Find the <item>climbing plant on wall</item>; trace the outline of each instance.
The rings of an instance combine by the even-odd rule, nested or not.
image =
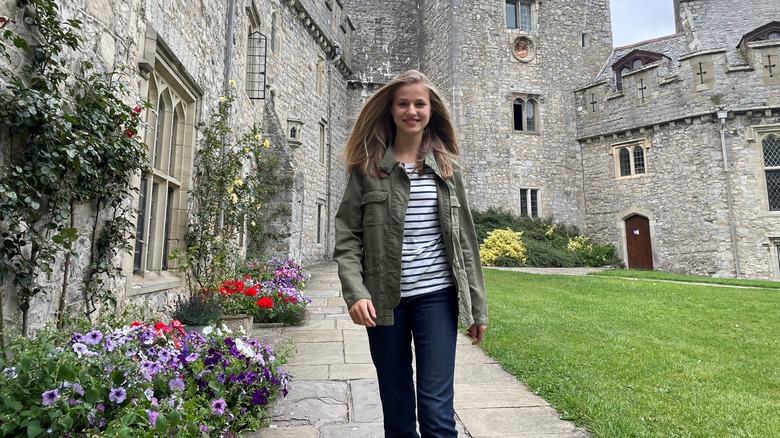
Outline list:
[[[171,257],[185,274],[191,292],[212,288],[237,272],[238,264],[246,256],[245,247],[253,257],[252,249],[262,245],[264,224],[268,217],[267,204],[288,181],[278,173],[280,163],[268,139],[264,137],[262,128],[256,125],[239,126],[231,119],[236,98],[234,81],[230,81],[230,87],[210,115],[208,121],[201,126],[203,135],[195,157],[195,166],[193,171],[194,185],[190,193],[192,208],[186,240],[187,249],[174,251]],[[245,242],[241,242],[242,234]]]
[[[6,62],[0,61],[0,80],[5,82],[0,90],[0,144],[2,167],[0,174],[0,278],[3,295],[12,289],[16,292],[22,317],[22,334],[27,335],[29,310],[33,298],[49,291],[41,283],[52,275],[55,263],[61,262],[65,265],[58,320],[61,325],[69,273],[68,267],[73,257],[89,257],[88,269],[81,278],[85,312],[88,316],[95,310],[97,302],[115,303],[115,298],[105,281],[121,272],[116,262],[118,253],[128,249],[133,225],[130,216],[131,177],[149,168],[146,148],[136,135],[141,123],[138,116],[144,104],[134,107],[126,102],[132,98],[119,73],[98,71],[79,50],[82,42],[79,20],[63,20],[58,14],[58,6],[54,0],[29,0],[16,3],[23,9],[21,21],[3,17],[0,51]],[[89,231],[76,229],[74,211],[86,204],[94,214]],[[79,236],[88,236],[87,251],[75,252],[74,245]],[[11,68],[12,59],[21,65]]]

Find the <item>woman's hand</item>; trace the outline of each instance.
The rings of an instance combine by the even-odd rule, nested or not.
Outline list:
[[[467,329],[467,334],[469,338],[473,339],[472,345],[476,345],[480,343],[484,340],[485,330],[486,332],[487,326],[485,325],[477,325],[475,324]]]
[[[349,310],[349,313],[354,323],[368,327],[372,327],[376,326],[376,321],[375,323],[376,315],[371,299],[360,299],[353,304]]]

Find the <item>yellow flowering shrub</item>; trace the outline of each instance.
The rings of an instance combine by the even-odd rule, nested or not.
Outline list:
[[[519,266],[525,264],[527,260],[527,251],[522,239],[523,233],[513,231],[510,229],[499,229],[489,232],[486,238],[480,246],[480,255],[481,263],[486,266]]]

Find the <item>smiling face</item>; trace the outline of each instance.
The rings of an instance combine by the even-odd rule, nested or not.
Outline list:
[[[391,107],[391,112],[397,129],[396,136],[400,137],[409,136],[407,137],[421,136],[430,119],[430,96],[427,87],[420,83],[416,83],[399,87],[395,91]]]

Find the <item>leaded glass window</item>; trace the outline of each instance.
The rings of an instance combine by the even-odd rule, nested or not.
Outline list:
[[[627,148],[621,148],[619,157],[620,163],[620,176],[631,176],[631,165],[630,154]]]
[[[641,174],[645,173],[644,154],[644,150],[640,147],[635,147],[633,153],[634,151],[634,174]]]
[[[774,135],[768,135],[762,142],[767,190],[767,196],[770,211],[780,211],[780,139]]]
[[[522,188],[520,191],[520,210],[521,216],[539,217],[539,189],[534,189]]]

